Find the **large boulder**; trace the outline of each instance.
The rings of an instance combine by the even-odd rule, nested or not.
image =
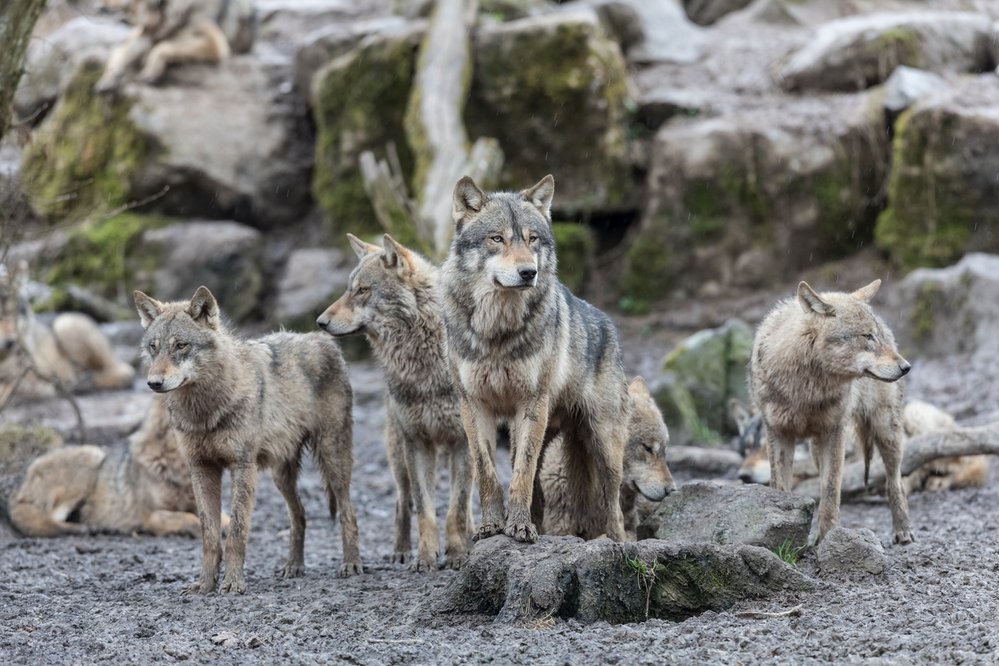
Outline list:
[[[816,556],[819,569],[822,573],[847,573],[862,572],[875,575],[883,573],[887,567],[888,561],[882,544],[871,530],[865,528],[855,529],[836,527],[827,533],[816,549]]]
[[[676,543],[749,544],[775,551],[788,543],[796,548],[807,544],[815,503],[812,498],[780,491],[759,484],[738,484],[718,482],[692,482],[682,486],[678,492],[672,493],[661,502],[655,512],[639,525],[637,533],[639,539],[654,538]]]
[[[522,190],[549,172],[556,175],[555,211],[565,213],[629,210],[637,205],[628,147],[628,76],[619,46],[605,36],[593,11],[567,11],[481,27],[475,38],[475,68],[470,96],[465,113],[469,137],[488,136],[498,138],[505,157],[500,186]]]
[[[459,618],[494,618],[496,623],[524,623],[556,617],[587,623],[602,621],[613,623],[637,622],[652,618],[680,620],[707,610],[723,610],[740,599],[765,597],[776,593],[812,590],[813,582],[765,549],[751,546],[721,546],[707,543],[678,545],[650,539],[636,543],[615,543],[605,539],[586,542],[574,537],[541,537],[536,544],[521,543],[500,535],[477,543],[466,563],[443,590],[428,600],[423,622],[432,626]]]
[[[859,90],[883,82],[899,64],[939,72],[982,72],[990,68],[991,21],[986,15],[960,12],[914,12],[889,12],[849,17],[823,24],[805,44],[791,55],[779,73],[780,84],[787,90]]]
[[[707,118],[671,120],[659,130],[653,143],[647,184],[648,202],[626,257],[619,288],[633,308],[640,309],[678,289],[710,294],[729,286],[756,288],[773,283],[820,261],[846,256],[870,240],[883,195],[889,151],[883,113],[873,95],[857,94],[825,99],[819,104],[812,100],[791,100],[777,108],[764,107]]]
[[[923,99],[900,116],[896,122],[888,197],[889,205],[877,221],[876,240],[903,269],[948,265],[968,251],[999,251],[999,192],[994,178],[999,169],[999,79],[994,74],[966,77],[946,92]]]
[[[150,208],[181,216],[237,219],[263,228],[296,221],[309,205],[308,179],[312,149],[299,108],[275,92],[264,62],[240,55],[217,66],[191,65],[170,69],[169,80],[158,87],[129,83],[116,96],[99,95],[92,90],[104,66],[98,61],[87,61],[77,70],[51,113],[37,130],[23,157],[24,186],[36,211],[52,220],[78,219],[147,200]]]
[[[344,292],[352,269],[356,264],[352,255],[348,258],[346,252],[333,248],[304,248],[293,251],[286,261],[285,268],[278,282],[274,302],[274,315],[278,323],[286,328],[304,331],[316,330],[316,318]]]

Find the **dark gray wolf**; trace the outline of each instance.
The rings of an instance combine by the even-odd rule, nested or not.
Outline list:
[[[223,325],[216,299],[206,287],[200,287],[189,302],[161,303],[136,290],[134,300],[145,330],[141,352],[149,363],[148,386],[158,393],[166,393],[170,419],[191,468],[193,487],[203,531],[203,559],[201,577],[193,590],[205,594],[215,591],[222,556],[220,527],[222,471],[229,468],[232,475],[232,511],[225,551],[225,569],[220,591],[245,593],[243,567],[259,468],[271,468],[274,481],[287,503],[291,524],[289,555],[282,576],[291,577],[302,575],[305,514],[296,489],[303,448],[311,447],[326,487],[330,514],[335,519],[339,507],[343,546],[342,576],[361,572],[356,519],[349,493],[352,465],[352,393],[345,363],[334,339],[318,332],[311,334],[276,333],[247,342],[236,338]]]
[[[536,491],[538,462],[544,445],[560,432],[564,439],[566,474],[571,496],[580,498],[573,511],[602,526],[609,537],[621,541],[625,536],[620,501],[623,457],[631,408],[616,330],[608,316],[570,293],[557,279],[555,245],[550,213],[555,181],[550,175],[521,193],[483,193],[468,176],[461,179],[454,188],[453,209],[456,231],[440,278],[450,366],[461,404],[461,414],[480,491],[482,522],[477,538],[503,533],[520,541],[535,542],[543,513],[542,493]],[[497,424],[504,421],[509,425],[513,469],[507,512],[494,462]]]
[[[384,369],[386,378],[386,441],[397,489],[395,551],[392,561],[405,562],[410,554],[411,503],[415,505],[419,531],[418,555],[411,568],[418,571],[437,569],[439,538],[435,510],[437,478],[436,464],[438,453],[448,453],[450,461],[451,496],[446,523],[445,566],[458,569],[467,557],[472,528],[471,513],[471,475],[468,463],[468,450],[460,415],[457,393],[453,387],[446,356],[445,333],[437,289],[438,269],[385,234],[382,246],[366,243],[348,233],[349,241],[361,261],[350,276],[347,291],[316,320],[319,327],[336,336],[365,333]]]

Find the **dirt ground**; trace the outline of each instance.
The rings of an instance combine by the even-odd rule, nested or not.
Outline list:
[[[708,612],[679,623],[658,620],[617,626],[559,621],[551,628],[499,626],[484,618],[434,630],[417,626],[428,598],[448,583],[452,572],[419,575],[386,561],[391,551],[394,489],[382,441],[382,383],[378,369],[368,362],[351,364],[355,395],[355,461],[352,491],[358,515],[366,574],[348,579],[336,578],[340,555],[339,533],[326,514],[318,476],[310,463],[304,470],[301,487],[308,516],[305,577],[289,581],[276,577],[287,547],[287,519],[282,499],[267,478],[260,484],[246,564],[248,591],[244,596],[196,597],[183,592],[199,571],[200,543],[192,539],[118,535],[24,540],[0,525],[0,663],[36,663],[260,662],[379,664],[521,663],[560,664],[757,663],[826,663],[999,662],[999,477],[994,469],[987,488],[913,496],[910,502],[917,543],[904,547],[886,546],[891,568],[881,576],[821,577],[808,554],[798,565],[818,582],[815,592],[741,603],[726,612]],[[963,408],[962,419],[970,423],[994,414],[996,400],[974,400],[975,395],[996,396],[997,366],[917,363],[908,381],[912,395]],[[137,390],[84,398],[82,406],[96,423],[140,418],[150,392]],[[622,321],[630,371],[652,367],[668,337],[648,322]],[[872,529],[886,544],[890,537],[890,512],[880,499],[844,506],[842,524]],[[47,400],[9,410],[2,419],[73,424],[66,404]],[[800,616],[759,619],[738,617],[743,610],[781,611],[801,605]],[[447,497],[442,485],[438,513],[443,517]]]

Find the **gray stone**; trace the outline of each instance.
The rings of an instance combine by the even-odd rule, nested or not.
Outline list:
[[[284,271],[278,283],[274,306],[276,321],[285,327],[302,330],[312,330],[316,328],[315,321],[319,314],[344,292],[354,262],[349,260],[343,251],[329,248],[308,248],[294,251],[287,260]]]
[[[455,616],[494,617],[497,623],[525,623],[554,616],[587,624],[599,621],[618,623],[642,621],[653,617],[679,620],[707,610],[723,610],[740,599],[765,597],[779,592],[811,590],[813,582],[765,549],[747,545],[679,544],[650,539],[636,543],[615,543],[605,539],[583,541],[574,537],[541,537],[536,544],[520,543],[502,535],[477,542],[469,559],[443,590],[427,601],[423,624],[446,623]]]
[[[908,108],[922,98],[947,89],[947,83],[942,77],[932,72],[905,66],[898,66],[885,83],[885,94],[884,107],[889,114],[896,115]]]
[[[743,9],[753,2],[753,0],[683,0],[684,9],[687,15],[694,23],[704,26],[712,24],[728,14]]]
[[[682,486],[678,492],[672,493],[663,500],[656,512],[639,525],[637,534],[639,539],[654,538],[676,543],[694,544],[704,542],[718,544],[746,544],[760,546],[769,550],[776,550],[788,540],[792,546],[801,546],[807,543],[815,503],[813,499],[754,484],[732,484],[720,482],[692,482]]]
[[[828,532],[816,548],[816,554],[819,570],[823,573],[840,573],[863,572],[877,575],[883,573],[887,566],[887,557],[880,541],[872,531],[866,528],[855,529],[836,527]]]
[[[660,0],[652,3],[647,0],[621,0],[630,6],[638,16],[641,29],[641,41],[626,50],[629,62],[640,64],[668,63],[687,64],[695,62],[703,56],[706,46],[706,41],[701,28],[690,21],[680,4],[680,0]]]

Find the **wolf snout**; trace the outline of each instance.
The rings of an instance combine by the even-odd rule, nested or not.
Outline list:
[[[533,280],[536,276],[538,272],[536,268],[531,266],[518,267],[518,274],[523,281],[529,281]]]
[[[147,381],[147,385],[153,390],[157,392],[161,392],[164,386],[164,382],[162,378],[152,378]]]
[[[899,364],[899,369],[902,377],[903,376],[907,375],[911,369],[911,364],[903,359]]]
[[[330,322],[329,318],[325,316],[320,316],[316,321],[317,326],[322,330],[326,330]]]

